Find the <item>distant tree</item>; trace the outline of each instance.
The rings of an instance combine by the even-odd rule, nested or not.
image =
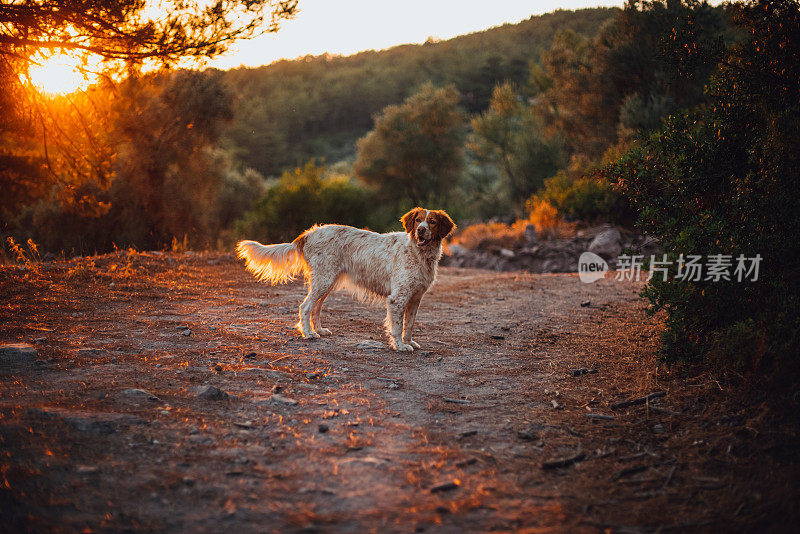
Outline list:
[[[527,61],[517,58],[506,61],[501,57],[494,55],[487,58],[480,68],[474,72],[468,74],[458,85],[459,89],[463,96],[463,102],[467,111],[471,113],[481,112],[487,108],[491,98],[493,89],[496,85],[506,82],[518,84],[524,81],[528,70]]]
[[[92,57],[102,59],[101,74],[135,71],[140,66],[170,66],[185,58],[199,59],[211,57],[224,51],[233,40],[250,36],[259,31],[276,31],[281,21],[296,13],[297,0],[221,0],[211,3],[198,0],[168,0],[159,2],[157,11],[150,10],[152,3],[145,0],[114,0],[101,2],[76,0],[6,2],[0,4],[0,154],[0,187],[12,188],[15,194],[3,196],[0,207],[11,213],[32,202],[47,195],[54,184],[65,190],[92,180],[109,181],[107,151],[100,138],[104,125],[84,119],[83,137],[87,144],[78,148],[76,141],[46,127],[47,123],[53,124],[54,104],[36,93],[35,88],[23,82],[32,63],[59,53],[66,53],[80,60],[83,69],[88,69]],[[83,156],[90,151],[96,152],[88,158]],[[89,161],[97,165],[87,167]]]
[[[224,155],[215,149],[222,126],[233,115],[230,97],[218,71],[201,72],[183,70],[128,78],[114,90],[93,89],[72,101],[80,111],[73,111],[73,107],[58,107],[54,117],[61,127],[57,134],[76,141],[79,149],[92,141],[80,137],[84,117],[99,127],[91,113],[100,114],[104,131],[96,137],[103,150],[111,152],[104,160],[109,169],[93,180],[63,184],[46,183],[50,186],[46,196],[19,210],[19,214],[10,219],[12,233],[21,238],[31,237],[49,251],[74,251],[78,253],[90,253],[111,249],[114,245],[159,248],[169,245],[173,237],[186,238],[193,247],[214,244],[223,222],[231,223],[230,208],[239,206],[238,216],[251,205],[259,185],[258,180],[246,171],[238,172]],[[230,202],[232,188],[249,195],[237,203]],[[78,175],[103,162],[82,162],[86,168],[72,171]],[[70,166],[82,160],[70,158],[55,167]],[[94,151],[86,150],[85,157],[92,157]],[[103,180],[104,175],[114,176],[112,180]]]
[[[362,227],[369,224],[374,207],[370,202],[370,193],[346,176],[326,177],[326,167],[309,160],[304,166],[283,173],[279,182],[270,187],[254,206],[237,224],[237,229],[240,235],[269,242],[289,241],[314,224],[335,223]]]
[[[542,123],[531,108],[514,90],[511,84],[506,83],[495,87],[488,110],[472,120],[473,134],[470,145],[472,149],[481,160],[491,162],[497,165],[506,181],[510,196],[517,209],[522,208],[529,197],[542,186],[545,178],[555,173],[564,163],[562,142],[559,136],[546,134]]]
[[[428,83],[422,89],[399,105],[388,106],[375,120],[375,128],[357,143],[357,156],[354,168],[356,175],[366,183],[377,187],[385,199],[395,199],[403,195],[415,205],[433,197],[446,197],[450,189],[458,182],[463,165],[463,148],[465,133],[464,117],[458,108],[459,94],[453,86],[437,89]]]
[[[121,84],[111,110],[113,128],[107,138],[118,154],[114,165],[115,181],[128,190],[125,197],[116,199],[117,208],[139,212],[131,215],[148,229],[148,245],[161,245],[173,237],[210,235],[215,230],[214,205],[222,180],[222,174],[212,162],[210,150],[218,141],[223,125],[232,118],[231,98],[221,80],[221,73],[217,71],[200,72],[184,70],[165,76],[148,76],[143,79],[131,78]]]
[[[591,39],[568,30],[557,35],[550,50],[543,54],[543,66],[553,86],[539,95],[539,108],[549,127],[566,133],[568,152],[585,154],[593,158],[600,157],[607,147],[616,143],[620,132],[627,133],[658,128],[663,118],[678,109],[691,107],[703,101],[703,88],[724,47],[724,42],[730,38],[725,7],[712,7],[705,1],[688,0],[676,1],[656,0],[652,1],[631,1]],[[531,77],[541,81],[541,73],[533,72]]]

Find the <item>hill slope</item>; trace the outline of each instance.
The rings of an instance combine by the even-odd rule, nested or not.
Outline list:
[[[268,176],[316,157],[333,162],[353,154],[355,141],[372,128],[372,116],[388,105],[400,102],[421,84],[430,81],[437,85],[455,84],[463,96],[463,106],[469,113],[485,109],[495,84],[507,80],[522,84],[528,81],[530,62],[536,62],[558,32],[568,29],[591,37],[615,13],[614,9],[596,8],[576,11],[559,11],[531,18],[517,24],[510,24],[440,42],[429,42],[422,45],[404,45],[381,51],[368,51],[346,57],[319,56],[290,61],[286,60],[257,68],[240,68],[227,71],[225,76],[238,100],[236,117],[226,132],[226,144],[235,151],[245,164]]]

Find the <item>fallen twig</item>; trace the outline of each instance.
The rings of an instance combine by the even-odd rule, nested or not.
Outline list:
[[[269,362],[270,365],[274,364],[275,362],[291,357],[296,356],[298,355],[289,354],[276,359]]]
[[[666,488],[670,483],[676,471],[677,467],[677,465],[676,465],[671,468],[665,481],[662,487],[662,488]]]
[[[648,409],[657,412],[673,416],[684,415],[679,412],[674,411],[663,407],[657,406],[648,406]]]
[[[587,374],[594,374],[598,373],[598,369],[584,368],[577,368],[575,369],[571,369],[571,374],[574,378],[575,377],[581,376]]]
[[[469,400],[464,399],[444,398],[442,399],[446,402],[467,405],[471,403]]]
[[[437,485],[431,488],[430,493],[436,493],[453,490],[458,488],[459,486],[458,482],[452,481],[454,482],[449,482]]]
[[[584,459],[585,457],[585,453],[579,451],[575,455],[547,461],[542,462],[542,469],[553,469],[567,467],[572,465]]]
[[[617,472],[614,478],[618,480],[624,477],[644,471],[648,469],[648,465],[639,465],[635,466],[624,468]]]
[[[586,416],[587,418],[597,420],[613,420],[616,418],[612,415],[593,413],[587,413]]]
[[[624,401],[619,402],[611,405],[611,409],[614,410],[640,404],[648,403],[652,400],[658,398],[664,397],[667,393],[663,391],[657,391],[641,397]]]

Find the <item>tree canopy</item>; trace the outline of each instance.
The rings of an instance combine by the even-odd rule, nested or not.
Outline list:
[[[57,188],[59,198],[75,207],[80,206],[96,210],[100,206],[89,201],[93,196],[75,197],[90,181],[103,188],[108,187],[114,169],[112,144],[108,141],[109,107],[97,104],[97,93],[70,98],[47,98],[25,81],[31,65],[54,54],[65,53],[80,61],[83,69],[99,69],[103,75],[121,71],[134,76],[140,66],[172,66],[184,59],[202,59],[222,53],[232,41],[264,31],[277,31],[281,21],[295,15],[298,0],[219,0],[212,2],[196,0],[166,0],[159,2],[140,0],[93,1],[89,0],[20,0],[0,3],[0,184],[3,190],[0,205],[4,218],[37,201],[52,195]]]
[[[402,195],[417,205],[426,200],[445,193],[458,182],[463,163],[464,118],[458,108],[459,92],[452,86],[436,89],[431,85],[426,85],[418,92],[407,99],[400,105],[387,107],[375,120],[375,129],[358,142],[358,153],[354,168],[356,175],[367,183],[378,187],[387,199]]]
[[[147,0],[111,0],[102,2],[82,0],[24,0],[0,4],[0,62],[30,62],[31,53],[39,50],[62,51],[75,51],[82,55],[95,54],[105,59],[137,63],[152,59],[163,64],[172,63],[186,57],[206,57],[221,54],[233,40],[250,36],[257,31],[276,31],[281,21],[293,15],[297,7],[297,0],[218,0],[211,2],[192,0],[168,0],[159,2],[157,11]]]

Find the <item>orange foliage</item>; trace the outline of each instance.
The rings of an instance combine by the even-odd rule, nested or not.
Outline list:
[[[520,226],[518,222],[511,226],[502,223],[494,222],[474,224],[466,227],[456,236],[450,242],[468,249],[487,249],[493,246],[498,246],[504,248],[513,248],[515,242],[522,238],[524,230],[524,224]]]
[[[516,244],[523,241],[525,229],[530,223],[534,226],[539,237],[546,239],[566,238],[573,236],[577,223],[569,223],[562,220],[555,207],[545,200],[536,199],[532,205],[532,210],[527,219],[518,219],[510,225],[497,222],[479,223],[467,226],[451,239],[450,243],[474,250],[485,250],[498,247],[512,250]]]

